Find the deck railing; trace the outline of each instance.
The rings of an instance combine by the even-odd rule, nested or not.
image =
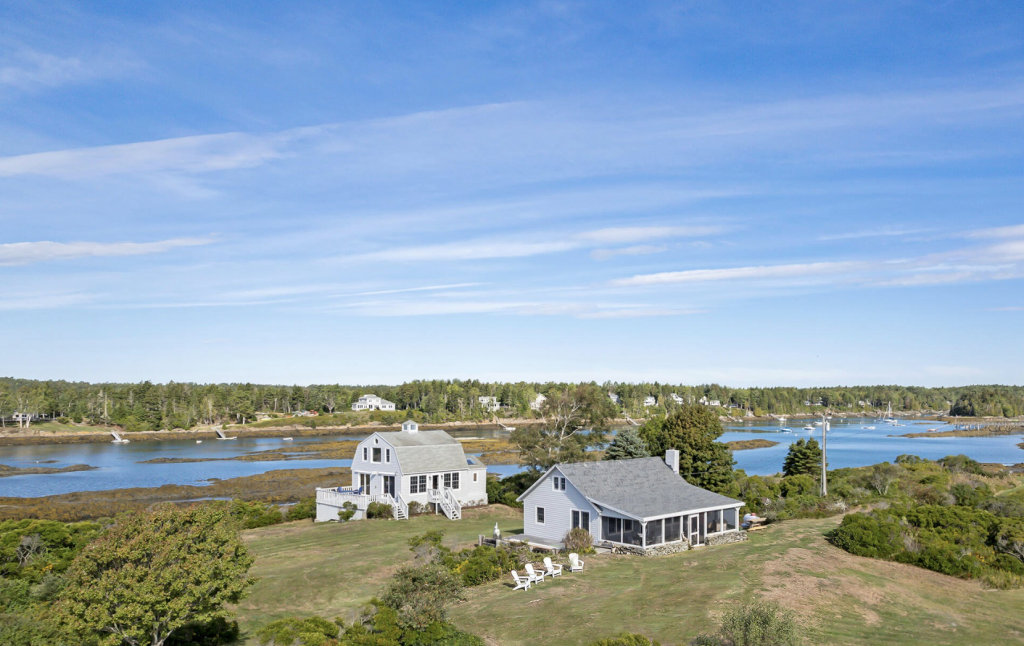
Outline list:
[[[394,517],[401,519],[408,518],[408,505],[400,495],[393,496],[389,494],[366,494],[357,489],[341,487],[334,488],[317,488],[316,493],[317,502],[342,508],[346,502],[351,503],[359,510],[365,511],[371,503],[379,503],[392,506]]]

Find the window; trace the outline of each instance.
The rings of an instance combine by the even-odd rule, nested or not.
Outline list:
[[[390,463],[391,461],[391,450],[389,449],[385,449],[385,462]]]
[[[715,510],[707,513],[706,520],[706,530],[708,534],[721,533],[724,529],[721,523],[721,510]]]
[[[381,463],[381,448],[374,447],[372,451],[372,462],[377,463]]]
[[[478,480],[478,473],[474,472],[473,475],[473,482],[477,482]]]
[[[460,488],[460,474],[457,472],[451,474],[452,478],[452,489],[457,490]]]
[[[622,542],[626,544],[638,545],[642,545],[642,539],[641,530],[642,526],[639,521],[629,520],[623,520],[623,533]]]
[[[426,475],[420,475],[418,476],[410,476],[410,493],[413,494],[426,492],[427,479]]]
[[[362,452],[362,457],[363,461],[367,461],[368,459],[368,449],[367,447],[363,447]]]
[[[444,487],[448,488],[452,488],[452,473],[445,473],[443,476],[444,483]]]
[[[553,490],[558,491],[564,491],[566,488],[566,477],[556,476],[553,479]]]
[[[583,511],[573,510],[571,516],[571,525],[573,529],[579,527],[584,529],[589,532],[590,530],[590,516],[589,512]]]
[[[544,521],[545,515],[545,511],[543,507],[536,507],[536,522],[539,524],[544,524],[545,520]]]
[[[359,487],[366,490],[370,487],[370,474],[362,473],[358,474],[359,478]]]

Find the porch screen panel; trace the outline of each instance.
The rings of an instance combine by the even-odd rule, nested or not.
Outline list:
[[[681,517],[678,516],[665,519],[665,542],[675,542],[681,540],[681,534],[682,528]]]
[[[648,522],[646,526],[646,543],[648,546],[653,545],[657,545],[662,543],[662,537],[663,519]]]
[[[722,531],[721,520],[721,510],[716,510],[707,512],[707,533],[710,534],[717,533]]]
[[[623,532],[623,536],[622,543],[634,545],[642,545],[642,540],[643,536],[641,532],[642,527],[639,521],[627,520],[622,520]]]
[[[604,516],[606,517],[602,517],[602,539],[609,541],[622,543],[622,520],[618,518]]]
[[[738,510],[734,508],[730,509],[724,510],[724,519],[725,529],[728,531],[733,531],[737,529]]]

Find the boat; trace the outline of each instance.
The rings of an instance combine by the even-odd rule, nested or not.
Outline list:
[[[196,440],[197,445],[202,443],[202,440]]]
[[[286,437],[281,439],[283,440],[281,441],[293,441],[293,438],[291,437]]]
[[[818,421],[813,422],[813,424],[814,427],[818,427],[822,426],[822,422]]]
[[[816,428],[812,425],[807,425],[803,427],[803,430],[812,431],[816,430],[814,429]]]
[[[860,427],[863,429],[870,430],[876,430],[876,426],[872,425],[868,426],[864,426]]]
[[[113,437],[112,443],[121,444],[130,443],[130,440],[125,439],[120,436],[117,432],[111,431],[110,433]]]

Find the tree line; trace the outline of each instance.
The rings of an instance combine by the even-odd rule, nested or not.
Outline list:
[[[872,411],[885,408],[890,401],[895,411],[938,411],[967,416],[979,415],[1016,416],[1024,414],[1024,386],[976,386],[930,388],[897,385],[814,388],[732,388],[716,384],[688,385],[613,382],[581,384],[526,382],[507,383],[472,380],[418,380],[396,385],[272,385],[245,383],[215,384],[181,383],[93,383],[0,378],[0,418],[10,418],[15,411],[42,414],[67,421],[116,424],[127,430],[189,429],[202,424],[245,423],[253,420],[257,413],[285,415],[309,410],[330,414],[348,410],[359,396],[372,392],[394,402],[399,411],[420,411],[428,422],[486,420],[492,413],[478,398],[495,396],[502,405],[502,415],[525,417],[541,415],[530,407],[540,395],[551,398],[583,384],[602,396],[615,395],[614,414],[648,417],[673,413],[683,403],[695,403],[701,400],[718,401],[723,409],[739,414],[750,411],[757,415],[814,412],[824,407],[842,411]],[[647,397],[655,397],[656,406],[643,405]]]

